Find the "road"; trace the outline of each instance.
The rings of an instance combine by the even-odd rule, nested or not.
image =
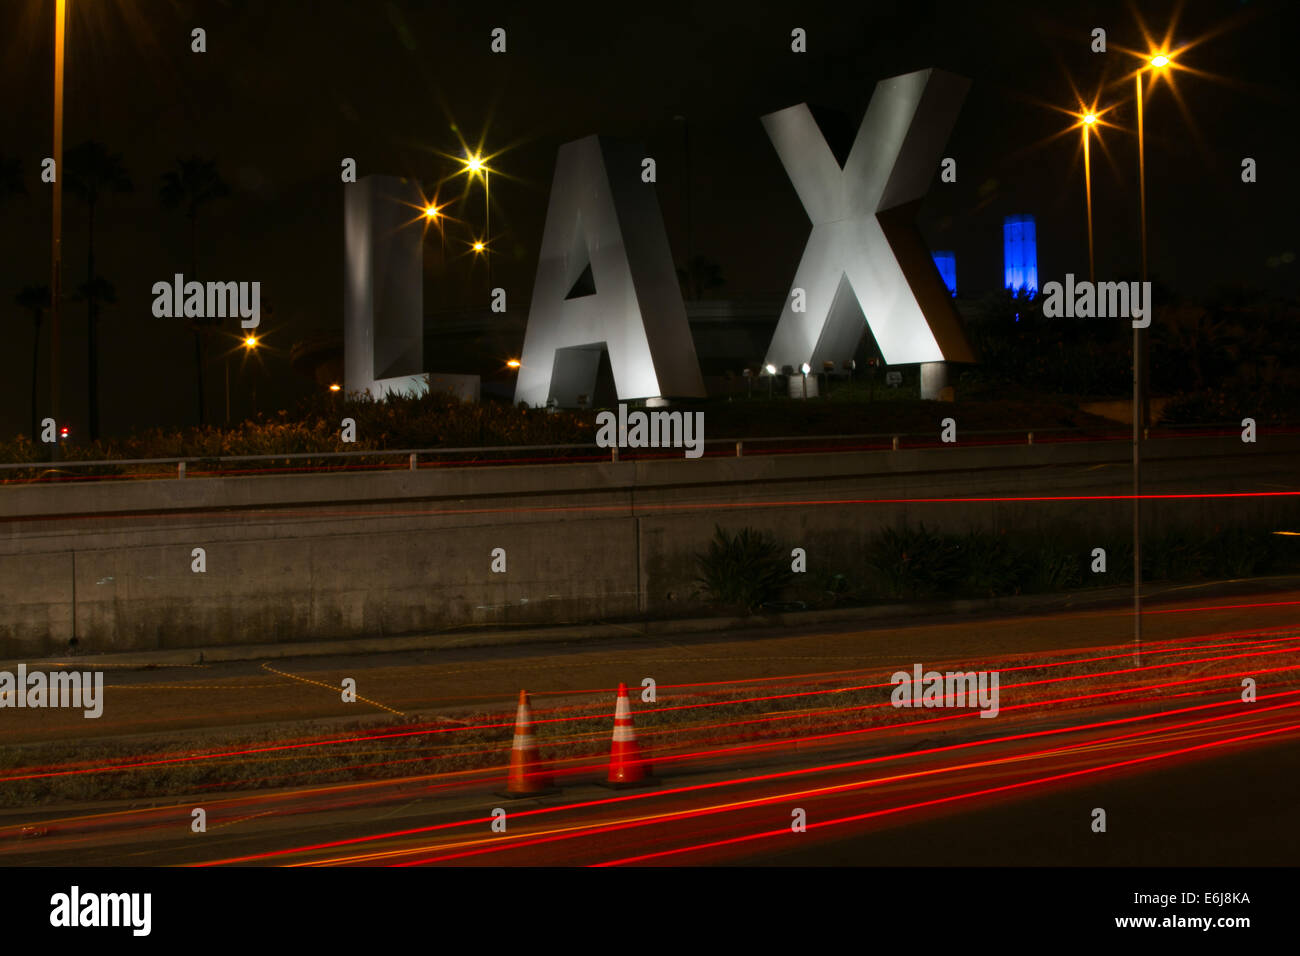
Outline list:
[[[1300,592],[1212,595],[1191,591],[1152,601],[1140,660],[1129,643],[1129,618],[1119,609],[1060,610],[1053,614],[937,620],[882,628],[628,641],[625,646],[576,645],[274,662],[275,671],[238,663],[182,674],[172,670],[115,674],[104,719],[42,728],[51,747],[86,726],[101,738],[69,757],[9,760],[0,788],[72,787],[46,806],[20,805],[0,813],[0,865],[634,865],[1291,864],[1300,850],[1295,808],[1300,792],[1300,626],[1294,625]],[[913,667],[1000,674],[999,710],[992,720],[964,707],[893,707],[891,673]],[[522,684],[534,693],[534,729],[560,792],[515,800],[501,796],[513,725],[512,701]],[[633,687],[633,717],[655,780],[649,787],[616,791],[603,786],[616,682]],[[149,797],[76,799],[108,780],[137,781]],[[368,703],[343,704],[336,687],[347,674]],[[638,694],[647,675],[657,682],[654,702]],[[257,733],[257,746],[234,746],[232,735]],[[191,829],[196,807],[206,813],[206,832]],[[363,707],[374,717],[360,721],[345,709]],[[1255,700],[1242,699],[1246,680],[1253,681]],[[30,720],[61,712],[14,712]]]

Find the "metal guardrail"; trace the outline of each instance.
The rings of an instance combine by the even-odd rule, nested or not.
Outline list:
[[[591,444],[555,444],[549,445],[444,447],[315,452],[294,452],[229,456],[206,456],[200,455],[139,459],[70,460],[0,463],[0,472],[22,470],[64,471],[82,468],[140,466],[175,467],[178,478],[186,478],[189,465],[217,465],[273,461],[366,458],[407,458],[409,470],[417,470],[421,461],[451,455],[471,455],[480,456],[504,453],[572,451],[581,450],[598,452],[593,458],[605,458],[605,450]],[[701,445],[734,445],[736,457],[743,457],[747,444],[752,452],[757,446],[819,442],[873,441],[888,442],[888,448],[899,451],[904,440],[925,439],[928,446],[941,445],[932,433],[877,432],[839,435],[760,436],[744,438],[718,438],[702,440]],[[1001,436],[1009,440],[1001,442],[973,442],[963,439],[952,447],[1006,444],[1035,444],[1035,436],[1072,433],[1085,442],[1131,441],[1129,434],[1091,435],[1071,426],[1028,430],[1001,429],[964,431],[963,436]],[[1161,426],[1162,431],[1168,429],[1203,430],[1194,436],[1166,435],[1157,437],[1206,437],[1205,429],[1240,429],[1240,424],[1230,423]],[[620,448],[608,449],[611,460],[620,461]],[[1280,426],[1287,431],[1298,430],[1292,426]],[[560,456],[555,462],[574,461]],[[220,471],[202,474],[219,477]],[[758,453],[773,453],[772,448]],[[633,449],[639,453],[650,449]]]

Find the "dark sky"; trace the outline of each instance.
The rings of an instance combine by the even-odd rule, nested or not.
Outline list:
[[[1087,273],[1079,135],[1050,138],[1072,121],[1049,106],[1073,107],[1071,83],[1116,109],[1093,162],[1099,279],[1133,273],[1138,262],[1136,156],[1130,58],[1116,47],[1145,47],[1137,19],[1126,3],[928,2],[495,3],[209,0],[73,0],[68,33],[65,148],[91,138],[122,154],[136,190],[103,200],[96,219],[97,271],[116,285],[118,303],[102,315],[104,431],[195,421],[192,346],[184,321],[153,318],[151,285],[189,267],[185,222],[158,202],[160,177],[182,155],[214,158],[233,194],[202,213],[198,252],[202,278],[259,281],[272,307],[266,364],[236,380],[235,412],[246,410],[254,376],[263,411],[313,387],[288,367],[288,348],[306,335],[342,330],[341,158],[356,157],[361,172],[410,175],[431,186],[457,168],[438,154],[459,151],[458,134],[492,155],[493,281],[519,302],[529,296],[557,146],[594,132],[641,141],[658,162],[658,193],[674,255],[684,259],[689,187],[692,250],[720,263],[726,283],[715,295],[743,299],[784,295],[807,237],[808,220],[758,120],[761,114],[805,101],[845,113],[856,130],[877,79],[935,65],[967,76],[973,84],[945,154],[958,159],[958,183],[933,183],[919,222],[931,247],[955,250],[963,292],[998,287],[1001,217],[1022,211],[1038,215],[1041,276]],[[1287,297],[1297,294],[1296,79],[1297,4],[1206,0],[1183,5],[1173,46],[1196,42],[1179,61],[1200,71],[1176,74],[1186,115],[1166,85],[1155,90],[1146,109],[1151,271],[1184,296],[1200,296],[1232,283]],[[50,187],[39,182],[39,161],[50,153],[53,0],[6,0],[0,18],[0,82],[6,92],[0,156],[19,159],[28,193],[4,202],[0,283],[9,346],[0,357],[0,435],[26,429],[32,338],[30,319],[12,303],[21,286],[49,281]],[[483,221],[481,185],[448,211],[468,222],[448,234],[448,262],[430,239],[425,311],[484,306],[485,279],[459,250]],[[64,312],[64,407],[74,423],[85,422],[85,305],[68,302]],[[65,195],[65,290],[86,276],[86,210]],[[1163,34],[1177,5],[1143,1],[1140,14],[1153,33]],[[1259,183],[1240,183],[1240,161],[1248,155],[1258,161]],[[221,408],[221,366],[213,361],[209,407]],[[1090,53],[1090,31],[1105,27],[1111,52]],[[490,53],[489,32],[507,29],[508,53]],[[809,53],[790,52],[792,28],[807,30]],[[206,29],[208,53],[190,53],[192,28]],[[462,195],[463,176],[443,187],[443,200]]]

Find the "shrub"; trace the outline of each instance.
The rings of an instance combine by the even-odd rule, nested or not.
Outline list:
[[[88,444],[64,444],[59,453],[63,461],[172,458],[207,459],[203,470],[237,470],[250,466],[236,462],[219,467],[209,460],[224,457],[417,448],[587,444],[593,440],[593,423],[576,415],[489,402],[463,403],[447,394],[431,393],[419,397],[393,396],[382,402],[363,396],[315,396],[304,401],[292,414],[284,410],[226,427],[154,428],[123,439],[107,439]],[[33,469],[0,471],[0,480],[29,480],[57,470],[57,462],[49,462],[50,448],[19,436],[10,442],[0,441],[0,463],[33,462]],[[341,459],[270,459],[258,462],[255,467],[345,467]],[[105,466],[77,469],[77,475],[142,474],[157,470],[157,466]],[[356,420],[356,442],[344,444],[340,435],[340,420],[346,416]],[[392,462],[392,458],[357,457],[345,462],[354,466]],[[556,449],[551,453],[560,457],[566,452]]]
[[[1203,534],[1195,534],[1179,529],[1156,536],[1148,542],[1144,542],[1142,550],[1144,580],[1171,580],[1195,578],[1205,575],[1211,568],[1212,558],[1209,549],[1210,544],[1214,539]]]
[[[869,547],[868,562],[880,577],[889,597],[916,597],[951,592],[963,574],[961,544],[955,537],[929,532],[922,523],[915,528],[907,527],[901,530],[885,528],[873,540]]]
[[[746,527],[733,536],[717,526],[707,553],[695,555],[700,572],[699,582],[703,594],[711,600],[721,604],[738,606],[752,612],[776,597],[792,578],[787,554],[770,534]]]
[[[1100,576],[1091,575],[1091,544],[1075,528],[1065,527],[1052,532],[1043,531],[1031,535],[1023,545],[1024,565],[1022,587],[1023,593],[1035,593],[1071,590],[1100,583]]]

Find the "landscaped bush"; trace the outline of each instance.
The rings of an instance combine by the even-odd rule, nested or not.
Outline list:
[[[1090,580],[1091,548],[1079,529],[1064,527],[1053,531],[1027,534],[1021,546],[1026,559],[1022,584],[1022,593],[1037,593],[1067,591],[1097,583]]]
[[[901,529],[885,528],[873,538],[868,548],[868,563],[881,579],[887,597],[921,597],[953,591],[964,572],[960,545],[954,536],[932,533],[922,524],[914,528],[908,527]]]
[[[1277,385],[1256,386],[1235,382],[1219,388],[1177,394],[1163,409],[1161,422],[1171,424],[1225,423],[1236,426],[1244,417],[1251,417],[1259,424],[1294,422],[1300,415],[1300,396],[1295,389]]]
[[[1100,323],[1085,319],[1045,318],[1041,312],[1041,297],[1014,296],[1009,293],[989,297],[980,305],[978,317],[971,317],[966,324],[967,333],[979,362],[962,368],[956,383],[960,392],[964,385],[995,384],[1032,389],[1045,394],[1122,395],[1129,379],[1130,359],[1127,345],[1119,323]]]
[[[415,448],[585,444],[594,442],[593,423],[582,416],[497,403],[465,403],[445,394],[432,393],[421,397],[395,396],[381,402],[365,397],[316,397],[303,403],[292,414],[284,410],[223,428],[152,429],[124,439],[108,439],[88,444],[65,444],[58,449],[61,461],[124,459],[186,458],[192,460],[228,457]],[[32,471],[0,471],[0,480],[37,478],[52,466],[49,447],[22,436],[0,444],[0,462],[34,462]],[[269,459],[256,463],[256,467],[342,467],[341,459]],[[76,475],[138,474],[158,466],[105,466],[77,469]],[[341,421],[346,417],[356,421],[356,442],[341,441]],[[349,458],[351,465],[392,463],[394,459]],[[223,471],[250,466],[231,462]]]
[[[1207,566],[1208,573],[1216,577],[1234,578],[1270,573],[1293,556],[1298,549],[1293,538],[1287,538],[1291,545],[1288,549],[1281,537],[1266,531],[1262,533],[1238,528],[1232,528],[1215,535],[1213,546],[1209,551]]]
[[[780,546],[772,535],[747,527],[732,536],[720,527],[715,527],[715,534],[706,553],[695,555],[700,574],[698,581],[702,594],[711,601],[725,605],[735,606],[751,612],[776,598],[793,577],[789,564],[789,552]]]
[[[972,598],[1067,591],[1079,588],[1128,585],[1132,579],[1132,545],[1127,539],[1107,545],[1107,573],[1091,573],[1093,538],[1069,527],[1026,532],[973,532],[963,535],[933,532],[922,525],[883,529],[868,542],[867,563],[876,576],[874,596],[887,599]],[[1238,577],[1300,570],[1300,538],[1277,536],[1273,527],[1256,526],[1219,529],[1179,528],[1148,536],[1142,543],[1143,581],[1167,581]]]
[[[1210,537],[1202,533],[1191,533],[1184,529],[1177,529],[1159,535],[1143,543],[1143,579],[1156,580],[1191,579],[1205,575],[1211,567]]]

